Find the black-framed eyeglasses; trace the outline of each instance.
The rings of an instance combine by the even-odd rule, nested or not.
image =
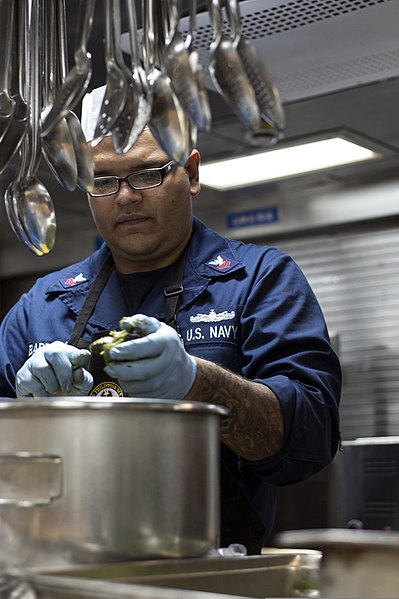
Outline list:
[[[172,169],[176,164],[173,160],[161,167],[149,168],[134,172],[124,177],[114,176],[104,176],[94,177],[94,183],[93,188],[89,193],[90,196],[97,197],[113,195],[119,192],[121,181],[126,181],[133,190],[144,190],[161,186],[165,177]]]

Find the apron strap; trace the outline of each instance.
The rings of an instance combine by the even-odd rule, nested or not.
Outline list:
[[[98,274],[91,287],[76,321],[70,337],[68,343],[76,347],[83,334],[89,319],[100,296],[102,291],[114,268],[114,262],[112,254],[109,253],[103,263]]]
[[[76,321],[70,337],[68,343],[72,345],[77,346],[85,330],[87,323],[104,288],[115,266],[112,254],[109,253],[103,263],[98,274],[91,287]],[[171,278],[170,285],[164,289],[165,305],[165,322],[177,330],[177,316],[179,300],[183,291],[183,287],[182,283],[185,261],[185,252],[178,258],[174,267]]]
[[[185,256],[186,252],[183,252],[175,264],[172,274],[169,286],[164,289],[165,305],[165,323],[177,330],[177,315],[179,302],[184,289],[182,284],[185,261]]]

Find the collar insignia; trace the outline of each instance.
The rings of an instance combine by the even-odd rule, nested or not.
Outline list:
[[[232,261],[230,259],[226,259],[224,258],[220,255],[218,255],[215,259],[208,262],[207,264],[212,267],[219,271],[222,271],[230,269],[232,265]]]
[[[78,275],[74,277],[70,277],[63,282],[64,287],[70,287],[75,286],[88,280],[83,276],[83,273],[79,273]]]

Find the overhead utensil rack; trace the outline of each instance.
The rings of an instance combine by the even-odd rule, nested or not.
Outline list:
[[[16,0],[0,3],[0,19],[3,29],[0,44],[4,64],[0,74],[0,174],[4,174],[16,156],[18,160],[16,172],[4,195],[6,213],[12,229],[20,241],[37,256],[49,253],[54,246],[56,237],[55,209],[50,194],[38,177],[39,164],[43,156],[55,180],[66,190],[90,191],[94,179],[90,151],[75,111],[89,87],[93,71],[92,58],[88,49],[96,9],[105,11],[104,58],[106,69],[105,94],[91,145],[96,145],[107,135],[111,135],[115,151],[123,154],[133,146],[145,125],[149,126],[160,146],[170,158],[182,166],[196,143],[198,131],[209,131],[212,125],[210,102],[204,81],[207,70],[217,90],[252,137],[255,145],[273,145],[282,137],[284,130],[284,114],[279,94],[253,44],[243,35],[238,0],[206,0],[213,34],[209,49],[210,61],[207,67],[202,66],[195,44],[197,1],[190,1],[189,31],[184,36],[179,28],[182,12],[182,0],[142,0],[143,36],[138,40],[136,7],[134,0],[79,0],[72,66],[68,64],[66,25],[67,0]],[[130,50],[130,61],[121,52],[121,1],[125,2]]]

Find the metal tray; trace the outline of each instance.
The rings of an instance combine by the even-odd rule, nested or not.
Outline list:
[[[65,597],[81,598],[102,597],[143,597],[142,592],[151,594],[144,596],[148,599],[153,598],[151,588],[156,587],[159,591],[157,598],[161,599],[166,588],[177,590],[193,591],[193,593],[185,593],[185,598],[201,599],[210,599],[210,593],[217,593],[227,596],[264,598],[279,597],[318,597],[321,552],[314,550],[294,550],[272,549],[259,556],[198,558],[174,560],[174,559],[91,566],[74,566],[69,568],[30,571],[25,576],[35,589],[40,599],[57,599]],[[98,594],[101,590],[108,593],[112,590],[117,594]],[[182,595],[176,591],[175,595],[177,599]],[[172,595],[166,594],[164,599],[169,599]]]

